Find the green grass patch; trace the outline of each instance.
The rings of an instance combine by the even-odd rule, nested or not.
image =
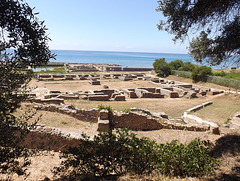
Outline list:
[[[102,105],[98,105],[98,109],[101,110],[103,110],[104,109],[109,111],[109,113],[113,113],[113,110],[111,106],[105,106],[101,104]]]
[[[223,78],[232,79],[240,80],[240,72],[233,72],[231,73],[226,73],[225,77],[224,75]]]
[[[65,125],[66,123],[67,125],[67,121],[63,120],[62,119],[60,123]]]
[[[34,72],[37,73],[65,73],[65,69],[64,66],[57,66],[51,67],[48,66],[44,67],[38,67],[36,68],[40,68],[44,70]],[[53,69],[51,70],[46,70],[48,69]]]
[[[205,120],[207,120],[215,122],[221,125],[225,124],[229,117],[230,117],[237,112],[239,112],[240,110],[240,102],[238,98],[233,95],[224,95],[214,100],[212,105],[208,107],[206,107],[194,113],[193,114]]]
[[[126,113],[128,113],[132,110],[129,108],[124,108],[122,111]]]

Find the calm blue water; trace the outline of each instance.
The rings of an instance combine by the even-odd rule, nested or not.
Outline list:
[[[164,59],[168,62],[178,59],[184,60],[182,61],[186,62],[189,61],[196,64],[188,54],[178,54],[156,53],[152,53],[130,52],[122,52],[100,51],[83,51],[63,50],[52,50],[53,53],[57,54],[56,60],[51,60],[54,62],[61,62],[82,63],[86,63],[107,64],[118,64],[123,66],[134,67],[138,68],[141,67],[147,68],[151,68],[153,67],[153,63],[155,59],[162,58],[166,58]]]

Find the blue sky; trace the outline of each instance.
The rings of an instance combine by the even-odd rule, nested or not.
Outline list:
[[[53,40],[49,43],[50,49],[71,50],[86,50],[109,51],[145,52],[176,53],[187,53],[186,44],[182,44],[180,43],[174,44],[172,40],[173,36],[168,34],[167,32],[159,31],[156,26],[159,21],[163,17],[161,13],[154,11],[158,4],[156,0],[67,0],[25,0],[31,7],[35,7],[35,12],[41,12],[37,17],[41,20],[45,20],[45,24],[49,30],[48,31],[49,37]]]

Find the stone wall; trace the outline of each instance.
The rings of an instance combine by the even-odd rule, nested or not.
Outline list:
[[[158,130],[163,128],[163,127],[160,121],[160,117],[159,119],[155,119],[151,117],[146,116],[142,114],[131,112],[129,113],[119,113],[113,114],[111,121],[112,126],[116,128],[127,128],[133,130]]]
[[[204,103],[189,109],[185,112],[184,113],[182,117],[186,123],[196,123],[203,126],[209,126],[209,128],[213,134],[220,134],[220,132],[218,124],[216,124],[216,123],[204,120],[194,115],[189,114],[192,112],[194,112],[201,109],[205,107],[213,104],[213,102],[211,101]]]
[[[114,128],[127,128],[133,130],[142,130],[146,131],[163,129],[174,129],[192,131],[205,131],[211,129],[214,134],[218,134],[217,130],[219,131],[218,127],[215,123],[204,121],[199,123],[196,119],[194,122],[186,121],[189,117],[187,113],[184,118],[185,122],[181,123],[177,122],[174,120],[170,120],[166,114],[160,113],[152,113],[149,111],[144,109],[140,109],[134,108],[128,113],[119,112],[115,111],[112,114],[108,113],[109,119],[105,116],[105,111],[102,117],[100,116],[100,112],[97,108],[87,109],[74,109],[70,106],[64,105],[65,104],[58,105],[50,104],[52,105],[34,104],[34,108],[41,110],[49,111],[53,112],[57,112],[68,115],[74,117],[79,120],[89,121],[90,122],[98,122],[104,129],[108,126]],[[107,121],[102,120],[109,120],[109,125],[105,125]]]
[[[49,150],[53,150],[57,152],[60,151],[66,151],[68,147],[73,146],[71,147],[77,146],[82,143],[80,139],[81,135],[72,135],[66,132],[59,131],[58,129],[50,127],[41,126],[37,126],[36,129],[30,131],[24,138],[24,142],[21,143],[17,146],[22,146],[25,148],[32,149]]]
[[[230,117],[230,119],[228,123],[224,125],[227,127],[233,129],[240,129],[240,112],[238,112],[236,113]]]
[[[64,104],[59,105],[53,104],[48,105],[35,103],[32,106],[38,110],[43,110],[53,112],[58,112],[64,114],[69,115],[79,120],[93,122],[97,122],[98,120],[99,111],[97,108],[87,109],[74,109],[70,107],[72,106],[68,106]]]
[[[160,89],[161,94],[168,96],[171,98],[179,98],[179,94],[178,93],[167,89],[168,88],[162,88],[164,89]]]

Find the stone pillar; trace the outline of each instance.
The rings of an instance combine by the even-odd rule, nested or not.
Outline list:
[[[99,114],[98,123],[98,131],[101,132],[106,132],[110,131],[110,127],[109,114],[108,110],[101,110]]]

